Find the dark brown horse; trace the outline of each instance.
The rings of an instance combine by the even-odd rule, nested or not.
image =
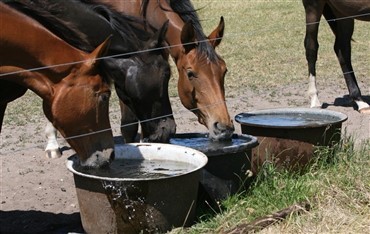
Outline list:
[[[351,62],[351,42],[354,29],[354,19],[366,21],[370,21],[370,1],[338,0],[303,0],[306,16],[306,34],[304,43],[306,51],[306,58],[308,63],[309,77],[309,94],[311,98],[311,107],[320,107],[321,105],[318,96],[318,92],[316,86],[316,64],[319,45],[317,38],[318,34],[319,24],[322,14],[328,22],[335,36],[335,42],[334,49],[342,69],[349,92],[349,96],[358,105],[358,112],[370,114],[370,106],[362,99],[360,89],[357,83]]]
[[[109,101],[111,90],[110,80],[103,78],[100,74],[103,68],[100,60],[96,60],[104,54],[109,44],[108,39],[90,54],[77,50],[53,34],[34,20],[0,2],[0,116],[3,121],[3,116],[8,103],[20,97],[29,89],[42,98],[43,102],[43,109],[46,116],[60,132],[80,157],[81,165],[91,167],[100,167],[108,164],[114,158],[114,143],[108,115]]]
[[[143,17],[152,26],[159,29],[165,21],[169,20],[169,26],[166,36],[166,40],[170,47],[170,53],[176,64],[179,73],[178,86],[178,91],[182,104],[188,109],[193,111],[198,116],[198,121],[209,129],[209,135],[211,139],[220,140],[231,138],[234,128],[232,121],[229,115],[225,101],[224,85],[224,81],[227,70],[225,61],[216,53],[215,49],[220,43],[222,39],[224,31],[224,21],[222,17],[218,26],[209,36],[205,36],[195,9],[189,0],[132,0],[128,1],[124,0],[85,0],[83,1],[104,3],[112,6],[117,10],[131,15]]]

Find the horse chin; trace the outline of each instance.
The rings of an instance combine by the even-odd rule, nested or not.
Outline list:
[[[222,129],[222,130],[210,128],[209,131],[209,139],[215,141],[230,141],[232,138],[234,132],[234,128],[229,127],[229,128]]]
[[[146,142],[161,143],[169,143],[170,137],[170,135],[168,134],[166,134],[162,132],[163,133],[157,134],[153,134],[148,137],[142,139],[142,142]]]

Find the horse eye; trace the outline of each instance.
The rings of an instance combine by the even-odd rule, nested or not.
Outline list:
[[[187,75],[189,79],[194,78],[196,78],[196,76],[195,72],[189,69],[185,72],[187,72]]]
[[[110,92],[107,92],[100,94],[99,98],[101,100],[99,101],[106,102],[109,100],[110,96]]]

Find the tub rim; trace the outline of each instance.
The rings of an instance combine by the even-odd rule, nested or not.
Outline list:
[[[129,157],[126,159],[147,159],[144,157],[140,158],[136,158],[132,155],[130,156],[126,155],[123,156],[117,155],[117,149],[131,147],[131,149],[135,149],[152,148],[157,151],[162,149],[162,147],[168,148],[168,150],[182,150],[182,154],[186,154],[190,156],[198,155],[196,168],[188,171],[182,174],[170,176],[166,176],[157,178],[121,178],[107,177],[92,175],[84,173],[78,171],[73,168],[74,163],[79,163],[79,158],[77,154],[75,154],[67,158],[66,163],[67,169],[75,175],[98,180],[112,181],[125,182],[150,181],[168,179],[174,178],[187,175],[194,172],[199,171],[206,165],[208,161],[208,157],[202,152],[198,150],[192,148],[176,145],[161,143],[127,143],[115,145],[116,158],[124,158],[127,156]],[[191,163],[190,160],[179,161],[184,162]],[[153,158],[147,160],[157,159],[156,157],[151,157]],[[185,157],[184,155],[179,158]],[[191,164],[195,165],[195,162]],[[178,161],[177,159],[173,161]]]
[[[329,110],[322,109],[302,108],[298,108],[290,107],[288,108],[274,108],[257,110],[240,113],[234,116],[235,121],[242,125],[254,127],[277,128],[295,129],[310,128],[322,127],[330,125],[340,124],[348,119],[348,117],[345,113]],[[319,123],[312,125],[272,125],[262,124],[248,123],[247,121],[243,121],[242,118],[248,117],[247,115],[253,116],[258,115],[264,115],[269,114],[267,115],[284,114],[294,114],[298,113],[302,114],[306,113],[309,114],[324,115],[328,115],[339,119],[328,123]]]

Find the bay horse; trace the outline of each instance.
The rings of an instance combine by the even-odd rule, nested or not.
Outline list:
[[[168,84],[170,77],[170,67],[168,61],[168,55],[164,49],[164,37],[168,23],[164,23],[159,30],[145,29],[144,24],[140,19],[123,15],[104,6],[92,6],[73,0],[60,1],[42,0],[27,0],[25,1],[12,1],[13,6],[36,19],[49,29],[74,46],[89,52],[106,37],[112,34],[112,42],[106,54],[116,56],[110,61],[120,68],[116,71],[111,70],[109,75],[113,76],[117,93],[120,100],[121,114],[121,131],[126,143],[135,141],[138,129],[137,121],[141,121],[142,141],[159,142],[168,142],[170,135],[175,133],[176,127],[168,94]],[[59,145],[56,140],[56,131],[49,125],[46,129],[49,144],[45,150],[48,157],[60,157]],[[71,34],[70,26],[79,31],[79,35]]]
[[[214,140],[223,140],[230,139],[234,131],[234,126],[229,114],[225,101],[224,81],[227,70],[225,61],[216,53],[215,49],[220,43],[222,39],[225,25],[222,16],[219,24],[207,38],[204,33],[198,15],[192,4],[189,0],[132,0],[128,1],[124,0],[83,0],[92,3],[103,3],[112,6],[117,10],[133,16],[139,16],[146,20],[147,23],[155,28],[159,28],[165,21],[169,20],[169,26],[166,36],[166,40],[170,47],[170,54],[176,64],[179,75],[178,84],[178,93],[181,101],[184,106],[196,114],[199,122],[207,127],[209,131],[209,137]]]
[[[309,89],[308,91],[311,98],[311,107],[320,107],[321,105],[318,96],[318,92],[316,86],[316,64],[319,45],[317,38],[318,36],[319,22],[323,14],[335,36],[334,50],[336,54],[343,72],[349,93],[350,98],[357,104],[359,113],[363,113],[370,114],[370,108],[369,104],[365,102],[361,96],[361,92],[356,80],[351,61],[351,42],[354,29],[354,19],[366,21],[370,21],[370,1],[360,1],[342,0],[338,1],[334,0],[303,0],[303,4],[305,9],[306,19],[306,33],[304,43],[308,65],[309,77]]]
[[[99,58],[103,56],[109,44],[109,38],[90,53],[86,53],[73,47],[52,33],[36,21],[29,17],[0,2],[0,119],[2,120],[8,103],[20,97],[29,89],[42,98],[44,114],[53,124],[76,152],[79,157],[82,166],[91,167],[103,167],[109,164],[114,157],[114,142],[109,120],[109,100],[111,92],[111,83],[109,79],[102,75],[105,68]],[[0,131],[2,125],[0,121]]]

